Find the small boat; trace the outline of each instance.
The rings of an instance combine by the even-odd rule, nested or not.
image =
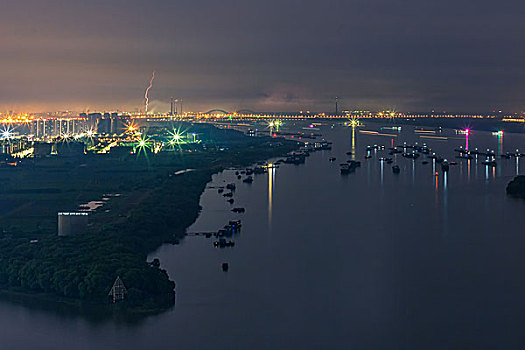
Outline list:
[[[226,185],[226,189],[228,189],[232,191],[234,191],[236,189],[236,185],[233,183],[228,184]]]
[[[228,199],[227,202],[230,202],[228,203],[232,204],[234,203],[234,199],[232,198]]]
[[[340,167],[340,171],[342,175],[346,175],[350,173],[350,166],[348,164],[342,163]]]
[[[223,188],[219,188],[218,191],[219,194],[224,192],[224,189]]]
[[[293,164],[298,165],[304,163],[305,161],[306,156],[304,154],[298,153],[297,154],[293,154],[285,159],[284,162],[284,163],[289,164]]]
[[[393,167],[392,165],[392,170],[394,174],[399,174],[400,172],[400,167],[398,165],[394,165]]]
[[[240,228],[242,226],[241,221],[242,220],[230,220],[227,226],[225,226],[234,230]]]
[[[352,153],[353,152],[350,151],[346,152],[346,155],[352,155]]]
[[[457,158],[464,159],[473,159],[473,156],[471,154],[467,153],[463,153],[459,155],[458,154]]]
[[[389,148],[390,150],[389,154],[394,154],[401,153],[403,152],[396,147],[392,147],[394,148]]]
[[[235,242],[230,240],[231,241],[226,241],[226,239],[221,237],[218,241],[216,241],[213,243],[215,247],[221,247],[219,248],[229,247],[233,247],[235,244]]]
[[[222,263],[221,268],[222,266],[222,270],[226,272],[226,270],[227,272],[229,268],[229,264],[225,262],[226,263]]]
[[[334,157],[330,157],[329,160],[331,162],[335,161],[337,159]]]
[[[395,147],[406,149],[411,148],[413,148],[413,146],[404,142],[403,145],[399,145]]]
[[[233,197],[233,193],[232,192],[229,192],[222,195],[225,197]]]
[[[245,183],[252,183],[253,181],[253,177],[251,176],[249,176],[242,181]]]
[[[411,159],[417,159],[420,155],[417,153],[414,152],[410,153],[406,152],[402,154],[403,157]]]
[[[449,164],[447,160],[444,160],[441,165],[442,171],[444,172],[448,172],[449,170]]]
[[[235,208],[234,208],[230,211],[237,213],[243,213],[245,212],[245,208],[239,207]]]

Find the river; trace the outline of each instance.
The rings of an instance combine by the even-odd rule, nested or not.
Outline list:
[[[241,183],[231,169],[215,175],[201,199],[202,213],[188,232],[216,231],[232,219],[242,219],[242,231],[234,237],[236,247],[220,249],[212,246],[213,238],[189,235],[178,245],[164,245],[149,257],[158,257],[176,283],[176,304],[172,310],[134,323],[88,320],[83,317],[41,310],[6,302],[0,302],[1,345],[6,349],[51,349],[68,347],[78,349],[248,349],[495,348],[523,348],[525,319],[525,202],[507,197],[504,186],[518,173],[523,173],[525,158],[498,160],[498,166],[490,169],[477,160],[457,160],[453,150],[459,146],[507,152],[525,147],[525,134],[507,134],[497,137],[488,132],[473,131],[467,136],[452,131],[415,133],[413,127],[403,127],[400,132],[372,123],[355,129],[327,123],[319,127],[325,138],[333,142],[333,150],[312,153],[304,165],[282,165],[266,174],[256,175],[253,184]],[[424,166],[422,157],[415,161],[396,155],[395,163],[401,167],[401,174],[393,174],[391,166],[377,159],[387,152],[372,152],[373,158],[364,161],[365,146],[426,142],[436,152],[457,163],[445,174],[431,162]],[[229,203],[213,187],[237,181],[233,207],[246,207],[246,214],[233,214]],[[354,156],[363,164],[352,174],[341,176],[338,165]],[[229,262],[229,271],[223,272],[220,265]]]

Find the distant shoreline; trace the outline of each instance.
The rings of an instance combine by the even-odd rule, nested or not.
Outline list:
[[[363,122],[371,121],[377,123],[382,123],[386,126],[404,125],[448,128],[455,129],[465,129],[486,131],[493,132],[503,130],[504,132],[517,133],[525,133],[525,123],[515,122],[503,122],[502,120],[492,119],[468,118],[457,118],[424,117],[420,118],[397,118],[393,119],[377,118],[365,118],[359,119]]]

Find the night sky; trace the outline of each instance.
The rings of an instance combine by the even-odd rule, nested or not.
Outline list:
[[[511,0],[490,1],[486,0],[349,0],[345,1],[281,0],[124,0],[120,1],[104,0],[0,0],[0,109],[49,110],[77,109],[86,110],[126,108],[132,110],[142,107],[144,91],[154,69],[156,77],[150,96],[154,110],[167,111],[170,96],[183,97],[186,110],[203,111],[214,108],[230,110],[249,109],[260,111],[333,110],[333,97],[339,96],[343,107],[411,111],[485,112],[497,109],[512,112],[525,110],[525,22],[522,17],[525,12],[525,1]]]

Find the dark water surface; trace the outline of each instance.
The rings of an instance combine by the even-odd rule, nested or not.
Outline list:
[[[230,219],[241,218],[243,225],[234,248],[218,249],[205,237],[188,237],[178,246],[164,246],[150,256],[159,258],[177,284],[176,306],[172,310],[134,324],[99,321],[36,310],[5,302],[0,303],[0,348],[45,349],[63,348],[88,349],[270,349],[473,348],[525,348],[525,202],[505,196],[505,185],[521,170],[517,159],[499,160],[497,168],[485,168],[480,161],[455,159],[453,149],[466,143],[466,137],[447,130],[440,134],[426,134],[449,139],[422,138],[407,126],[397,137],[363,134],[358,130],[369,130],[398,135],[392,130],[381,130],[378,123],[355,129],[321,125],[323,135],[334,142],[333,150],[313,153],[302,166],[283,165],[267,174],[257,175],[253,184],[237,183],[234,206],[246,207],[246,214],[230,213],[231,206],[213,188],[206,190],[201,199],[202,214],[188,232],[215,231]],[[402,174],[394,175],[390,166],[377,160],[378,155],[364,161],[364,148],[369,144],[389,145],[423,141],[451,161],[458,161],[446,177],[437,166],[439,176],[435,176],[432,162],[426,165],[396,155]],[[525,150],[525,135],[505,134],[501,139],[488,133],[474,131],[468,138],[469,147],[505,151]],[[347,177],[339,174],[339,164],[352,157],[344,154],[354,148],[363,165]],[[235,179],[233,170],[214,176],[211,186],[222,185]],[[228,273],[221,270],[222,261],[231,264]],[[333,164],[327,160],[333,156],[338,158]]]

